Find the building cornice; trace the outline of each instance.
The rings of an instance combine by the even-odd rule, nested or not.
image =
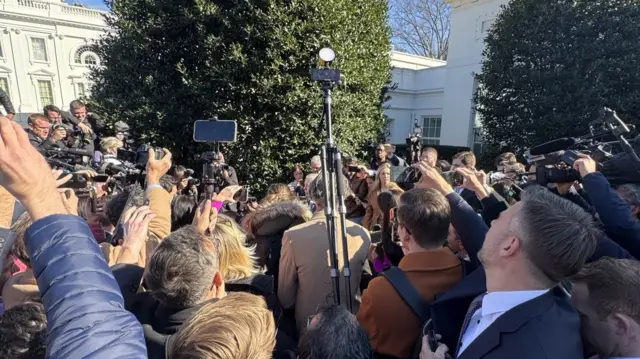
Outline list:
[[[106,25],[103,26],[84,22],[77,22],[61,19],[24,14],[9,12],[4,12],[0,11],[0,18],[12,19],[16,20],[33,22],[37,22],[45,24],[60,25],[69,26],[73,27],[99,31],[108,29]]]
[[[452,8],[456,8],[475,3],[479,2],[481,0],[444,0],[448,3],[451,4]]]

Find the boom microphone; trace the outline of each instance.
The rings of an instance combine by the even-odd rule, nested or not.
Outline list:
[[[556,139],[540,145],[533,147],[529,150],[530,155],[535,156],[542,155],[559,151],[566,150],[580,141],[574,138],[564,138]]]

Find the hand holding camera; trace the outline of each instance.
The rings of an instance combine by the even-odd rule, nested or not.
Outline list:
[[[152,148],[149,148],[148,153],[149,156],[146,168],[147,176],[147,184],[159,184],[160,178],[168,172],[171,167],[172,162],[171,161],[172,155],[170,151],[166,149],[162,150],[165,155],[160,158],[156,157],[157,155],[156,151]]]

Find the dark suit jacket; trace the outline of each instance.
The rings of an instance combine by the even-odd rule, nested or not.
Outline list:
[[[545,358],[583,358],[580,334],[579,316],[572,307],[569,298],[563,294],[561,289],[557,287],[540,297],[522,304],[506,312],[479,336],[461,355],[460,359],[488,358],[492,359],[513,358],[521,359],[526,358],[536,359]],[[486,278],[484,270],[478,261],[478,253],[482,246],[487,230],[486,224],[457,193],[447,195],[452,211],[452,221],[470,257],[471,265],[478,267],[450,291],[438,297],[432,305],[432,317],[434,330],[442,336],[442,340],[455,353],[463,321],[471,301],[477,296],[486,292]]]
[[[583,185],[588,195],[600,218],[607,236],[617,243],[623,248],[636,258],[640,258],[640,223],[633,215],[630,207],[625,201],[620,198],[610,185],[607,179],[601,173],[598,172],[586,175],[583,179]]]
[[[476,212],[480,212],[483,208],[481,203],[476,194],[472,191],[467,189],[463,189],[460,195],[473,209]]]

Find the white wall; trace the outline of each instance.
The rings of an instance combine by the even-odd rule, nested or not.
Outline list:
[[[37,81],[42,80],[52,81],[54,104],[66,110],[70,102],[78,97],[78,84],[82,83],[87,90],[90,84],[87,78],[89,66],[74,63],[75,50],[84,45],[89,44],[103,33],[105,26],[101,11],[67,5],[59,1],[7,0],[0,0],[0,45],[2,49],[2,57],[0,57],[0,76],[8,79],[10,96],[16,111],[21,113],[42,112],[43,102],[38,92]],[[36,61],[33,56],[31,41],[33,37],[44,38],[46,45],[48,61]]]
[[[450,0],[452,8],[451,29],[449,41],[449,50],[446,69],[447,69],[444,92],[443,117],[441,144],[464,146],[472,146],[473,110],[472,100],[474,89],[474,74],[481,71],[482,52],[484,48],[484,38],[487,32],[500,9],[500,5],[508,3],[508,0]]]
[[[391,99],[387,103],[385,113],[392,121],[389,142],[395,144],[404,144],[409,133],[413,132],[414,119],[421,120],[423,116],[442,116],[443,91],[446,72],[445,67],[446,62],[392,51],[392,82],[398,86],[390,95]]]

